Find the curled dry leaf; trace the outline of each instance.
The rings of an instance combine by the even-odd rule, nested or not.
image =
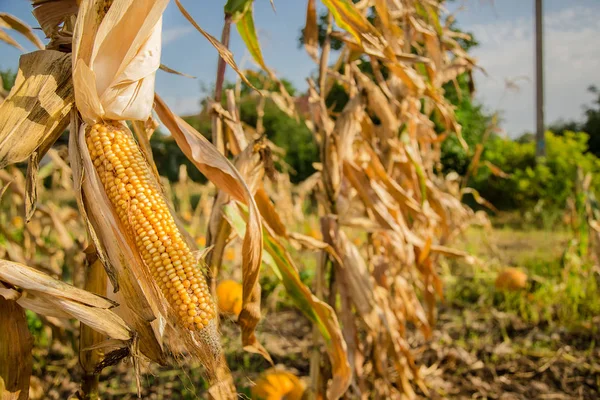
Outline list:
[[[307,52],[312,59],[316,62],[318,62],[318,27],[317,23],[316,0],[308,0],[307,5],[306,20],[305,27],[303,32],[304,38],[304,45]]]
[[[60,25],[64,23],[69,18],[77,14],[78,8],[78,4],[77,0],[32,0],[33,14],[38,21],[47,38],[54,38],[59,30]]]
[[[477,190],[472,188],[467,187],[461,189],[461,196],[464,196],[466,194],[470,194],[472,195],[474,200],[479,204],[484,206],[495,212],[498,212],[498,209],[486,199],[481,196]]]
[[[256,192],[254,196],[256,203],[261,215],[264,220],[274,232],[278,236],[287,237],[287,233],[286,228],[268,195],[264,188],[259,188]]]
[[[10,181],[4,185],[0,190],[0,200],[1,200],[4,194],[10,186],[11,182]]]
[[[0,42],[3,42],[15,47],[20,50],[24,51],[24,50],[20,44],[4,31],[0,28]]]
[[[28,166],[27,171],[25,204],[25,218],[26,222],[29,222],[35,211],[35,207],[37,200],[37,178],[38,174],[40,157],[38,152],[34,151],[29,158]]]
[[[488,167],[493,175],[498,176],[496,177],[507,178],[511,176],[505,172],[500,168],[489,161],[485,159],[484,164],[484,165]]]

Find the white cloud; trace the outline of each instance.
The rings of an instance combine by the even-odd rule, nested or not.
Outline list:
[[[180,27],[176,27],[163,29],[162,34],[162,46],[166,45],[192,32],[195,29],[191,26],[182,26]]]
[[[533,20],[528,18],[520,18],[514,20],[469,26],[481,45],[472,52],[489,75],[476,74],[477,96],[492,110],[498,109],[502,112],[504,129],[513,137],[534,129],[535,120],[534,29]],[[580,119],[582,112],[582,106],[592,100],[586,90],[589,85],[600,83],[598,73],[600,69],[600,50],[597,39],[600,34],[600,22],[595,11],[586,7],[575,6],[558,11],[544,14],[545,118],[548,124],[560,119]],[[506,90],[506,80],[515,80],[519,87],[518,91]]]

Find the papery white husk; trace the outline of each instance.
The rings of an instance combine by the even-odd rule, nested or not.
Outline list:
[[[160,65],[161,45],[162,15],[169,0],[142,1],[138,0],[115,0],[108,12],[99,23],[96,10],[98,6],[96,0],[82,0],[73,36],[73,77],[76,105],[84,120],[89,124],[102,120],[146,120],[151,114],[153,102],[155,74]]]

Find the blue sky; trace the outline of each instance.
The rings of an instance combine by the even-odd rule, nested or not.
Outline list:
[[[488,75],[476,73],[477,98],[491,111],[500,110],[503,120],[502,126],[509,135],[514,137],[534,129],[534,69],[533,0],[457,0],[449,4],[449,12],[455,13],[459,26],[475,34],[481,45],[472,52]],[[593,99],[585,90],[591,84],[600,85],[600,17],[600,0],[544,0],[545,31],[546,115],[547,122],[581,117],[583,106]],[[164,14],[162,62],[167,66],[198,77],[192,80],[158,71],[157,90],[178,113],[198,112],[201,87],[211,87],[216,72],[217,52],[182,16],[172,1]],[[276,10],[275,14],[268,0],[255,0],[255,18],[266,62],[282,77],[290,80],[301,90],[306,88],[306,77],[315,71],[315,66],[303,49],[297,47],[297,37],[305,19],[306,0],[275,0]],[[202,27],[219,39],[222,28],[224,0],[181,0],[184,5]],[[33,25],[37,25],[27,0],[0,0],[0,11],[11,13]],[[252,62],[234,28],[232,37],[231,48],[239,65],[247,67],[252,66]],[[0,68],[17,68],[20,51],[0,43]],[[516,81],[519,91],[506,89],[506,81]],[[31,45],[14,35],[28,51],[34,50]],[[229,70],[227,77],[232,81],[236,76]]]

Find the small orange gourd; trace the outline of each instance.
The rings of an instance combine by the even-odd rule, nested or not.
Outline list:
[[[269,369],[262,374],[251,389],[252,398],[258,400],[301,400],[305,389],[305,387],[301,380],[290,372],[272,369]]]
[[[528,278],[526,274],[520,270],[512,267],[508,267],[499,272],[496,279],[495,284],[496,289],[501,290],[515,291],[520,290],[526,288]]]
[[[232,280],[224,280],[217,285],[217,295],[219,311],[223,314],[226,314],[238,316],[242,309],[242,295],[243,289],[241,284]]]
[[[235,249],[229,247],[225,250],[224,255],[224,259],[227,261],[234,261],[235,259],[236,254],[235,253]]]

